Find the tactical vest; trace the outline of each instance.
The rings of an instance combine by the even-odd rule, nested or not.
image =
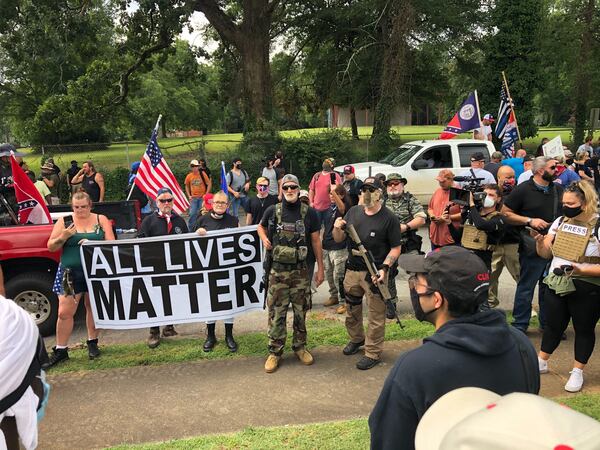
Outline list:
[[[273,242],[273,262],[290,266],[294,265],[298,266],[306,261],[308,250],[304,220],[308,211],[308,205],[301,203],[301,219],[294,222],[282,222],[282,203],[277,203],[275,211],[275,226]]]
[[[559,225],[552,247],[552,252],[554,256],[576,263],[600,263],[600,257],[596,256],[585,256],[587,246],[590,240],[597,239],[598,231],[600,224],[600,219],[593,223],[582,223],[570,218],[563,218],[560,219]]]
[[[472,250],[494,251],[495,245],[488,245],[488,237],[486,232],[478,229],[471,223],[465,223],[463,226],[463,232],[461,241],[461,245],[465,248]],[[500,214],[498,211],[495,211],[486,216],[486,220]]]

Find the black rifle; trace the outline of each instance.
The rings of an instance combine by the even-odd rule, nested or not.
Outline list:
[[[359,250],[353,249],[352,251],[353,255],[362,257],[371,276],[377,278],[378,276],[378,268],[374,260],[372,253],[364,247],[353,225],[351,224],[346,224],[346,230],[349,236],[356,245]],[[389,288],[385,280],[377,283],[375,286],[378,290],[385,304],[389,306],[394,312],[395,318],[398,324],[402,328],[404,328],[400,320],[395,306],[391,300],[392,298]]]
[[[267,251],[266,249],[265,253],[265,257],[263,261],[263,271],[264,271],[262,280],[260,284],[259,291],[264,290],[264,294],[263,309],[267,308],[266,307],[266,302],[268,294],[269,282],[269,276],[271,271],[273,259],[272,261],[272,251]]]

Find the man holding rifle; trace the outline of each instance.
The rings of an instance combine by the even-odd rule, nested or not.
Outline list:
[[[398,232],[399,222],[393,213],[383,206],[383,184],[373,178],[367,178],[361,188],[363,204],[352,207],[343,219],[339,218],[334,222],[333,237],[337,243],[346,240],[346,232],[354,228],[361,243],[360,247],[353,239],[348,239],[349,254],[344,282],[347,307],[346,316],[346,327],[351,340],[342,351],[346,355],[356,354],[361,346],[365,345],[365,354],[357,363],[357,368],[363,370],[370,369],[379,363],[384,343],[386,304],[383,296],[390,298],[387,286],[387,278],[390,267],[394,266],[400,254],[401,236]],[[362,296],[366,296],[368,312],[368,325],[366,337],[363,329]],[[361,252],[361,248],[369,253],[378,271],[372,275]]]

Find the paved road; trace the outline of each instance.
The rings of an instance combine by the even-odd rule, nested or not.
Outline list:
[[[419,340],[407,342],[386,342],[382,365],[367,371],[360,371],[353,367],[359,355],[345,357],[339,348],[321,348],[314,352],[316,363],[311,367],[302,366],[292,354],[287,354],[279,370],[273,374],[263,373],[264,358],[242,358],[111,370],[50,376],[53,389],[46,417],[40,427],[40,449],[91,449],[120,444],[149,442],[240,430],[249,426],[271,426],[340,420],[368,416],[378,396],[384,381],[397,355],[420,344]],[[542,375],[542,394],[546,396],[570,395],[563,390],[571,363],[573,337],[571,333],[568,341],[559,347],[552,362],[551,373]],[[586,371],[585,391],[600,390],[600,363],[593,357]],[[532,338],[535,346],[540,345],[537,333]]]

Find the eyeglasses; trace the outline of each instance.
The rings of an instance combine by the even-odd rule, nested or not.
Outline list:
[[[287,191],[291,190],[295,190],[299,188],[299,186],[297,185],[288,185],[286,186],[282,186],[282,190]]]
[[[174,198],[169,198],[167,199],[160,199],[158,200],[159,202],[164,204],[165,203],[170,203],[174,201]]]
[[[365,186],[361,188],[361,192],[364,192],[362,193],[369,191],[367,192],[373,193],[377,190],[376,188],[369,186]]]
[[[427,296],[432,294],[437,291],[432,289],[428,286],[418,282],[418,279],[416,275],[411,275],[408,280],[408,284],[409,288],[410,289],[416,293],[419,297],[423,296]],[[417,292],[416,290],[416,286],[426,287],[426,291],[422,293]]]
[[[401,184],[399,181],[392,181],[387,183],[387,186],[397,186]]]
[[[227,205],[228,202],[224,201],[213,201],[212,204],[215,205]]]

